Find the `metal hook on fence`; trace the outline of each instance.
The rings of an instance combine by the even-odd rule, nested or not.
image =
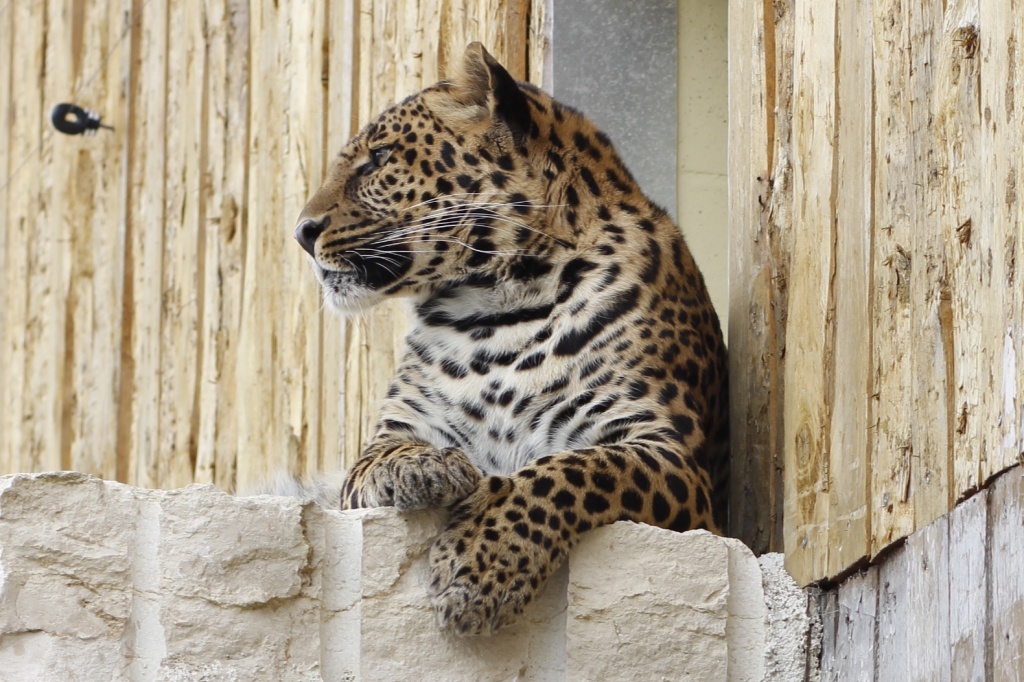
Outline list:
[[[51,120],[55,128],[60,132],[70,135],[76,135],[80,134],[93,135],[97,129],[102,128],[113,131],[114,127],[101,123],[101,116],[95,113],[71,103],[61,103],[55,106],[51,114]]]

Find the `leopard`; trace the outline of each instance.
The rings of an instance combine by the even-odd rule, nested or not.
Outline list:
[[[448,520],[429,550],[427,589],[440,628],[456,635],[490,635],[515,622],[585,532],[620,520],[681,531],[702,529],[721,534],[726,520],[729,438],[726,351],[720,324],[701,274],[674,219],[643,193],[606,134],[580,112],[527,83],[519,82],[479,43],[471,43],[449,77],[391,106],[366,126],[330,161],[323,181],[299,215],[293,235],[310,260],[326,306],[344,315],[358,314],[385,299],[406,298],[411,319],[403,353],[382,405],[374,434],[346,475],[339,494],[342,510],[391,505],[401,511],[444,507]]]

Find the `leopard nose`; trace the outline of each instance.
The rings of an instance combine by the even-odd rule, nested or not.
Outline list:
[[[326,229],[330,223],[330,218],[326,217],[318,222],[310,219],[304,220],[298,224],[294,233],[294,237],[302,248],[309,254],[315,257],[315,243],[317,239]]]

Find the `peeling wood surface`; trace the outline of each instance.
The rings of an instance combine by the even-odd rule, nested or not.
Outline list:
[[[731,530],[757,551],[786,551],[788,568],[800,584],[842,576],[938,518],[1024,456],[1024,304],[1017,264],[1024,256],[1024,210],[1018,178],[1024,177],[1024,4],[1013,2],[906,0],[793,2],[742,3],[730,11],[731,382],[734,466]],[[781,498],[782,533],[777,533]]]
[[[907,538],[906,543],[884,556],[879,564],[851,577],[820,596],[824,631],[821,666],[823,680],[900,680],[941,681],[1024,680],[1024,580],[1024,468],[1017,466],[1001,474],[985,489]]]
[[[729,309],[731,446],[734,454],[731,475],[731,532],[748,543],[756,552],[777,551],[783,546],[783,422],[786,325],[792,232],[792,137],[793,77],[795,14],[793,0],[744,4],[729,12],[730,147],[729,152],[730,216],[730,304]]]
[[[330,158],[373,113],[440,78],[446,65],[472,40],[483,40],[518,78],[544,76],[544,0],[421,0],[405,3],[359,0],[315,4],[249,0],[46,0],[0,4],[0,183],[0,232],[0,472],[73,469],[139,485],[169,488],[204,481],[228,489],[252,484],[278,468],[303,473],[335,470],[358,457],[401,349],[406,312],[396,304],[349,323],[322,311],[316,283],[290,234],[294,218],[319,183]],[[115,129],[86,138],[55,134],[48,121],[51,106],[68,100],[99,112]]]

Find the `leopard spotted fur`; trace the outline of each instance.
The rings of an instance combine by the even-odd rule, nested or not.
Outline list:
[[[340,502],[344,508],[390,505],[406,510],[450,505],[450,522],[431,550],[429,587],[441,625],[460,634],[490,633],[514,621],[584,531],[623,519],[679,530],[723,528],[728,439],[725,351],[718,322],[700,274],[674,222],[641,192],[607,137],[583,116],[532,86],[517,83],[477,42],[468,48],[460,72],[388,109],[344,147],[300,217],[295,237],[309,255],[327,303],[342,312],[359,311],[387,297],[411,297],[415,316],[403,359],[383,405],[375,436],[346,478]]]

